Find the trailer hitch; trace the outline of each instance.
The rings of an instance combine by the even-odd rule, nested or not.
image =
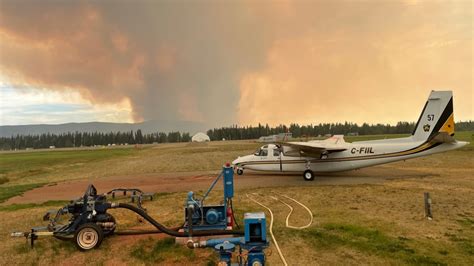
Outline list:
[[[35,241],[37,240],[39,236],[53,236],[54,234],[54,232],[46,231],[38,231],[41,230],[45,230],[45,228],[44,227],[40,228],[32,228],[30,232],[15,232],[11,233],[11,237],[25,237],[27,241],[33,249]]]

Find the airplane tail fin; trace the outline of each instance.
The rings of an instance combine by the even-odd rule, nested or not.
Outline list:
[[[426,140],[430,141],[436,139],[442,142],[451,142],[455,141],[453,137],[454,135],[454,125],[453,102],[453,96],[452,91],[432,91],[430,94],[416,125],[412,135],[413,140],[418,141],[422,141]]]

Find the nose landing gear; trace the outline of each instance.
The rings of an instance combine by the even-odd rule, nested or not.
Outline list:
[[[242,175],[244,171],[243,170],[242,168],[237,168],[237,171],[236,171],[238,175]]]

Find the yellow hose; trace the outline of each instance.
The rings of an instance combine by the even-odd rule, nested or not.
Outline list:
[[[246,193],[247,198],[248,198],[254,202],[268,210],[270,214],[270,226],[269,230],[273,241],[280,257],[282,261],[285,266],[289,266],[288,265],[280,249],[277,241],[273,233],[273,213],[270,208],[257,201],[252,198],[247,194]]]
[[[311,226],[313,221],[313,214],[309,208],[303,204],[296,200],[288,196],[284,195],[281,195],[293,201],[301,206],[308,212],[310,216],[310,220],[308,224],[300,227],[294,226],[289,225],[289,219],[293,211],[293,207],[285,202],[279,199],[278,200],[284,204],[289,208],[290,208],[290,212],[288,214],[286,218],[286,227],[288,228],[295,229],[299,230],[307,228]]]

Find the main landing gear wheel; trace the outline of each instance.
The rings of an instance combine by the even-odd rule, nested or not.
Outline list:
[[[305,181],[313,181],[314,179],[314,173],[310,170],[306,170],[303,175]]]
[[[87,251],[99,247],[103,239],[103,232],[101,228],[97,225],[93,223],[87,223],[80,226],[76,231],[74,236],[75,244],[81,251]]]
[[[242,175],[243,173],[243,169],[239,168],[238,167],[237,172],[238,175]]]

